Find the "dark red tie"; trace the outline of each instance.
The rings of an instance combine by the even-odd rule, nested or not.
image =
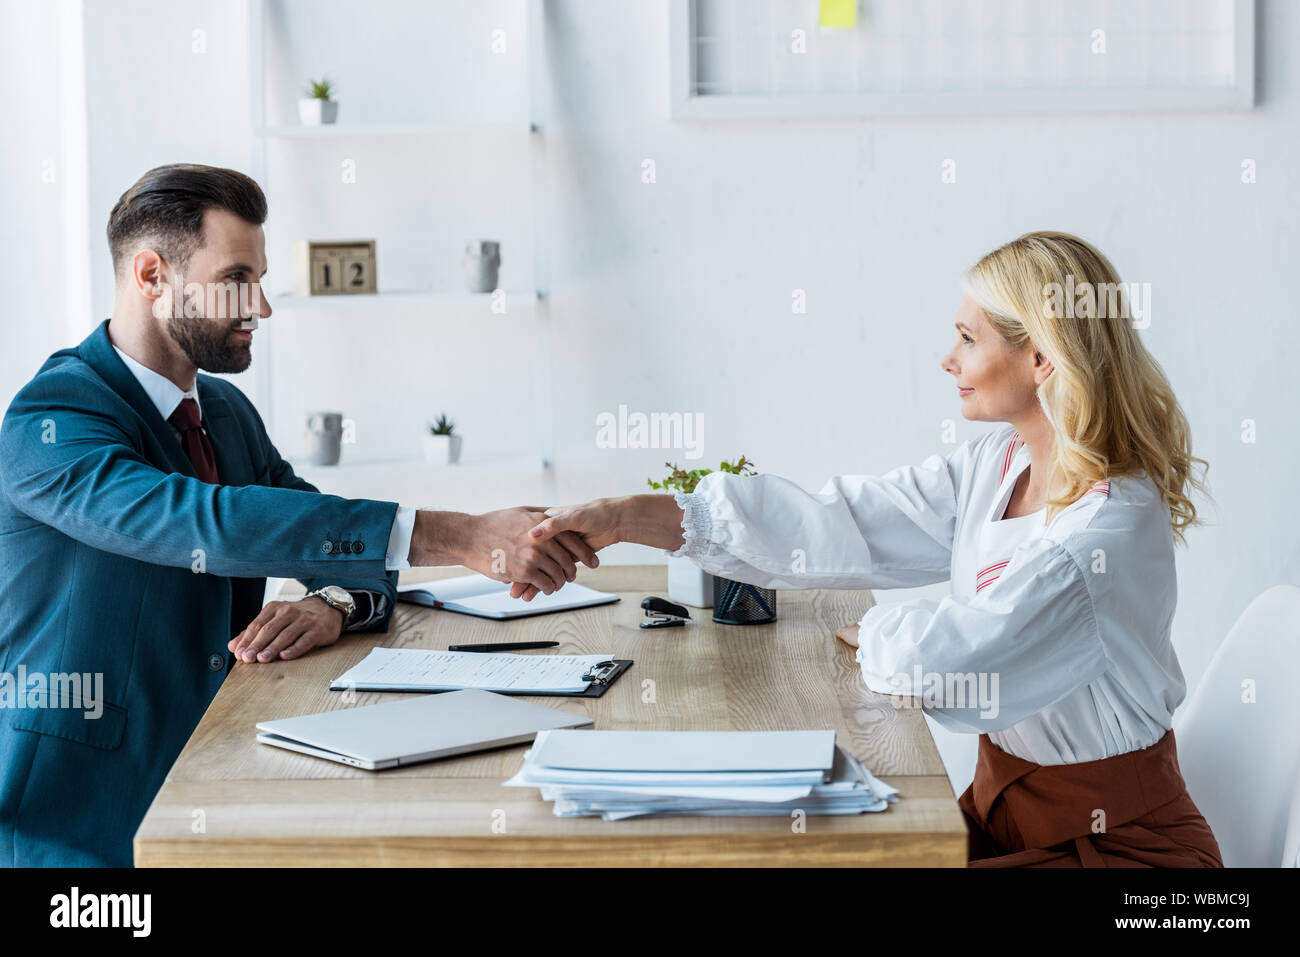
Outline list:
[[[180,431],[181,445],[194,466],[197,475],[202,481],[211,484],[220,484],[218,475],[213,446],[201,427],[199,408],[196,401],[191,398],[184,398],[169,418],[169,422]]]

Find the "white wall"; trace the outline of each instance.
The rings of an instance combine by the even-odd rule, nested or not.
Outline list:
[[[147,0],[113,0],[83,3],[85,12],[90,214],[94,242],[92,263],[94,287],[92,327],[111,315],[113,303],[112,265],[104,232],[110,211],[122,194],[150,167],[185,161],[246,170],[249,157],[249,130],[246,4],[204,0],[182,0],[161,4]]]
[[[1287,278],[1295,272],[1300,82],[1288,53],[1300,36],[1300,9],[1277,0],[1259,3],[1259,106],[1242,113],[901,118],[877,121],[686,123],[668,119],[667,5],[646,0],[547,0],[544,158],[538,254],[548,287],[559,500],[639,491],[673,454],[596,448],[595,416],[624,404],[635,410],[703,412],[706,462],[745,453],[764,471],[782,473],[814,489],[836,472],[880,472],[940,450],[940,423],[956,418],[958,442],[988,427],[961,421],[950,379],[937,365],[950,340],[959,271],[996,244],[1037,227],[1067,229],[1096,241],[1130,281],[1152,283],[1154,320],[1143,336],[1174,382],[1219,504],[1179,558],[1181,599],[1173,633],[1190,687],[1235,618],[1266,586],[1300,579],[1300,554],[1291,507],[1296,466],[1295,309]],[[152,164],[182,159],[248,168],[251,156],[243,5],[197,0],[162,5],[137,1],[86,4],[95,316],[112,303],[102,225],[119,193]],[[445,20],[407,5],[370,4],[365,31],[325,13],[269,52],[277,111],[291,109],[294,79],[325,71],[339,79],[343,121],[467,118],[466,103],[482,95],[494,110],[511,108],[518,74],[505,71],[482,89],[484,28],[498,18],[518,30],[514,4],[503,1],[482,14],[460,5]],[[472,378],[498,374],[493,358],[511,337],[460,330],[443,340],[410,318],[389,325],[327,321],[350,371],[328,398],[375,421],[379,444],[401,442],[432,404],[460,406],[474,441],[510,447],[506,414],[533,407],[513,393],[483,391]],[[454,180],[419,178],[416,203],[430,220],[403,219],[381,189],[377,224],[390,261],[404,282],[424,275],[411,250],[428,250],[429,281],[451,280],[457,237],[487,229],[515,230],[507,254],[528,244],[527,230],[490,198],[467,201]],[[281,178],[271,184],[271,274],[287,279],[287,243],[303,226],[276,217],[320,215],[331,230],[366,226],[365,206],[313,208]],[[321,348],[313,347],[300,364],[276,352],[274,439],[292,450],[301,425],[290,400],[323,401]],[[429,341],[451,343],[453,365],[421,377]],[[5,331],[30,336],[29,354],[57,336],[26,331],[11,312]],[[30,358],[2,366],[10,395]],[[422,160],[376,154],[368,160],[408,170]],[[793,288],[807,289],[808,315],[790,315]],[[431,168],[456,169],[462,154],[452,145]],[[39,225],[49,215],[23,205],[14,220]],[[1241,184],[1240,163],[1257,160],[1258,184]],[[940,183],[940,162],[957,161],[957,183]],[[195,28],[207,29],[207,54],[190,52]],[[1242,444],[1241,422],[1258,422],[1258,443]],[[290,22],[302,9],[272,4],[272,15]],[[657,183],[640,181],[644,159],[656,161]],[[350,345],[360,339],[384,341],[377,353]],[[523,202],[511,180],[507,205]],[[420,334],[423,351],[402,346]]]
[[[598,450],[592,440],[594,415],[625,402],[632,408],[705,412],[707,459],[746,453],[761,466],[815,488],[832,473],[880,472],[937,451],[941,421],[958,418],[958,442],[988,427],[960,420],[952,382],[937,364],[950,342],[959,271],[996,245],[1032,228],[1063,228],[1094,240],[1128,280],[1152,283],[1153,319],[1143,336],[1175,384],[1219,504],[1179,556],[1180,602],[1173,635],[1191,685],[1239,613],[1266,586],[1300,579],[1300,549],[1291,505],[1297,464],[1295,307],[1288,283],[1299,247],[1294,216],[1300,192],[1290,168],[1300,143],[1300,81],[1288,53],[1300,33],[1300,10],[1290,3],[1259,3],[1259,106],[1246,113],[937,118],[825,123],[680,123],[667,119],[666,13],[662,4],[572,2],[548,3],[551,74],[549,221],[558,240],[551,257],[558,380],[565,383],[557,419],[561,498],[637,490],[664,460],[662,453]],[[809,315],[790,315],[790,290],[808,289]],[[643,186],[638,175],[643,158],[655,159],[658,182]],[[1242,158],[1258,161],[1258,183],[1240,182]],[[957,160],[957,184],[940,183],[940,162]],[[1242,444],[1241,422],[1258,422],[1258,443]]]
[[[37,4],[0,0],[0,88],[10,92],[6,109],[8,130],[0,154],[0,225],[0,258],[9,270],[0,349],[0,402],[5,406],[50,353],[81,337],[78,317],[87,312],[89,239],[86,235],[85,114],[80,2],[70,0]]]

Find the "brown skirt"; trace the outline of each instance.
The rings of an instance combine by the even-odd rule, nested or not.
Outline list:
[[[974,781],[958,799],[969,830],[968,867],[1223,867],[1220,852],[1212,831],[1190,797],[1177,762],[1173,730],[1151,747],[1089,762],[1043,766],[1005,753],[981,733]]]

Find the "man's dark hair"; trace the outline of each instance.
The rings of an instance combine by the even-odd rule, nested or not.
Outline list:
[[[262,190],[253,179],[235,170],[192,164],[171,164],[151,169],[122,195],[111,212],[106,229],[115,272],[119,274],[125,260],[139,240],[147,238],[151,246],[168,263],[183,272],[192,254],[203,242],[202,229],[203,213],[212,207],[228,210],[252,225],[263,225],[267,215],[267,202]]]

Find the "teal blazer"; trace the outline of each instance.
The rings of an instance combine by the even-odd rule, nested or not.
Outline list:
[[[133,836],[165,776],[234,663],[226,645],[259,612],[267,576],[301,579],[311,590],[331,583],[388,595],[388,614],[365,630],[385,631],[396,599],[396,573],[385,570],[385,555],[397,504],[323,495],[281,459],[252,403],[227,380],[200,373],[197,383],[203,419],[214,446],[221,485],[200,482],[173,431],[111,346],[105,321],[78,346],[55,353],[13,400],[0,427],[0,862],[18,866],[131,866]],[[99,680],[102,702],[94,708],[72,691],[73,674],[81,675],[87,697]],[[248,714],[248,734],[260,717]]]

